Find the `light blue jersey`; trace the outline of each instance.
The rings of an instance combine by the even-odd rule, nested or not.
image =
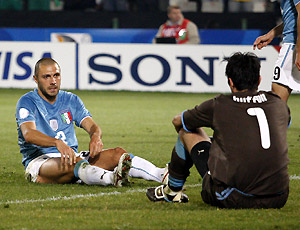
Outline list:
[[[57,96],[56,102],[52,105],[39,96],[37,89],[24,95],[18,101],[16,109],[16,116],[18,135],[18,140],[23,159],[22,163],[27,167],[30,161],[39,156],[46,153],[58,153],[57,147],[41,147],[26,142],[20,129],[20,125],[30,121],[35,122],[37,130],[49,136],[62,140],[77,153],[78,143],[75,133],[73,121],[79,127],[84,118],[91,117],[90,113],[85,107],[83,103],[79,97],[71,93],[60,90]]]
[[[283,43],[291,43],[296,44],[297,36],[297,15],[298,17],[297,11],[295,6],[300,2],[300,0],[281,0],[281,7],[283,15],[282,17],[284,26],[283,31]]]

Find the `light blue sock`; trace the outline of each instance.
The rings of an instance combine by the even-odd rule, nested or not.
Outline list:
[[[74,168],[74,174],[76,178],[79,178],[78,173],[79,168],[81,165],[81,164],[85,162],[85,163],[89,164],[90,163],[86,160],[82,160],[78,162],[77,162]]]

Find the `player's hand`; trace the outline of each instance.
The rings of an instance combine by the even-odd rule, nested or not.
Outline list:
[[[264,47],[265,47],[272,41],[274,37],[270,34],[269,33],[264,35],[263,35],[257,38],[253,44],[253,50],[257,49],[256,48],[256,46],[259,50],[263,48]]]
[[[300,71],[300,52],[297,52],[295,61],[295,65],[296,65],[299,71]]]
[[[103,147],[103,143],[99,135],[92,135],[89,146],[89,150],[90,152],[89,156],[93,158],[94,157],[100,153],[102,151]]]
[[[76,156],[74,150],[67,145],[62,141],[61,140],[57,140],[56,143],[56,147],[61,154],[61,165],[67,167],[69,165],[71,165],[76,164]]]

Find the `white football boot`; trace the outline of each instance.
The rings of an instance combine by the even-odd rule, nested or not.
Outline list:
[[[183,190],[176,192],[172,191],[168,186],[164,185],[160,185],[160,186],[147,189],[147,190],[146,194],[149,200],[155,202],[162,201],[174,203],[187,203],[189,200],[188,196],[184,193],[183,194]]]

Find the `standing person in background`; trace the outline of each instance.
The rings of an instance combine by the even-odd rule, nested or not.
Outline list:
[[[176,6],[169,6],[167,10],[169,20],[165,23],[160,26],[159,30],[156,35],[155,38],[164,37],[173,37],[176,39],[176,43],[179,44],[199,44],[200,40],[197,27],[194,23],[187,19],[185,19],[181,11],[180,7]],[[156,40],[156,39],[152,40],[155,44]]]
[[[281,0],[281,6],[283,17],[283,22],[271,30],[266,34],[257,38],[253,45],[254,51],[256,48],[261,49],[266,46],[277,36],[283,34],[283,43],[274,68],[272,86],[272,91],[281,97],[281,99],[287,102],[287,101],[293,89],[294,90],[300,91],[300,42],[299,38],[300,28],[299,30],[300,22],[299,14],[300,10],[300,0],[295,0],[291,1],[287,0]]]

